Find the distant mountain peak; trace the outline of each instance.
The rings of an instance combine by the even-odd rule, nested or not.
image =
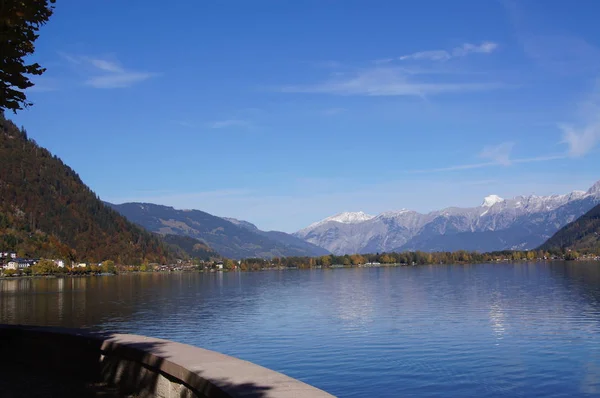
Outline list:
[[[504,201],[504,199],[497,195],[491,194],[493,195],[486,196],[481,206],[484,207],[491,207],[496,204]]]
[[[413,211],[405,208],[403,208],[399,210],[386,211],[382,213],[381,214],[381,215],[392,216],[400,215],[406,213],[411,212]]]
[[[358,212],[343,212],[327,218],[323,220],[323,222],[330,221],[341,222],[339,223],[349,224],[358,223],[369,220],[376,217],[365,213],[361,211]]]
[[[362,211],[356,212],[343,212],[326,218],[312,224],[302,230],[297,232],[307,231],[329,222],[335,222],[345,224],[356,224],[373,219],[375,216],[366,213]]]
[[[599,180],[587,191],[587,194],[594,195],[600,195],[600,180]]]
[[[342,213],[325,219],[298,231],[295,235],[324,248],[337,255],[346,254],[405,250],[450,251],[459,249],[485,251],[534,248],[556,232],[559,228],[580,216],[600,202],[600,181],[587,191],[575,191],[566,194],[545,196],[529,195],[504,199],[497,195],[488,195],[479,206],[469,208],[451,207],[422,214],[418,212],[404,210],[383,212],[372,219],[363,213]]]

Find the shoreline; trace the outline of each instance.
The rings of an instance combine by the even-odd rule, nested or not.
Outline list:
[[[542,260],[512,260],[477,262],[458,262],[450,264],[429,263],[427,264],[404,264],[400,263],[382,264],[342,265],[303,267],[268,267],[244,270],[240,269],[182,270],[158,271],[130,271],[111,274],[65,274],[43,275],[28,275],[8,276],[0,275],[0,280],[35,279],[77,278],[82,278],[106,276],[117,277],[122,275],[145,274],[173,274],[196,273],[225,273],[240,272],[245,273],[267,271],[306,270],[323,269],[327,270],[342,269],[365,268],[381,268],[404,267],[443,266],[495,264],[518,264],[541,263],[568,262],[574,263],[581,262],[587,263],[592,262],[600,263],[600,259],[594,258],[592,259],[564,260],[565,259]]]

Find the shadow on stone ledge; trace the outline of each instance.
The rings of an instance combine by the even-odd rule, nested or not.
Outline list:
[[[169,341],[133,335],[124,335],[54,328],[0,325],[0,395],[4,398],[29,397],[149,397],[181,398],[196,397],[218,398],[235,397],[261,398],[265,397],[332,397],[329,394],[281,374],[219,353]]]

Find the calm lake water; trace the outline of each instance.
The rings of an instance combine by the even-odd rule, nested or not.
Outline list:
[[[600,396],[600,263],[595,263],[516,264],[355,269],[270,271],[251,273],[231,273],[141,274],[110,277],[0,280],[0,322],[94,328],[110,331],[141,334],[178,341],[226,353],[282,372],[342,397],[364,397],[376,395],[382,397],[454,397],[475,396],[498,397],[555,397]]]

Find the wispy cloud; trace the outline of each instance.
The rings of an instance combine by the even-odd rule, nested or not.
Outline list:
[[[123,73],[125,72],[123,68],[118,64],[116,62],[112,62],[108,60],[93,58],[88,58],[89,62],[94,66],[99,69],[104,71],[116,73]]]
[[[93,77],[84,82],[88,85],[97,88],[122,88],[131,86],[135,84],[146,80],[156,75],[152,73],[132,72],[127,72],[125,73],[116,73]]]
[[[514,142],[506,142],[497,145],[493,145],[484,147],[482,151],[480,152],[479,157],[485,159],[491,160],[493,164],[498,164],[507,166],[511,164],[511,153],[514,146]]]
[[[526,158],[512,158],[512,151],[515,144],[512,142],[507,142],[496,145],[485,146],[478,156],[480,158],[490,160],[486,162],[464,164],[438,168],[415,170],[408,171],[408,173],[431,173],[446,172],[494,167],[507,167],[514,164],[518,164],[550,161],[564,159],[568,157],[566,154],[558,154],[548,155]]]
[[[362,70],[350,76],[343,75],[314,85],[286,86],[279,89],[283,93],[308,93],[342,95],[385,96],[417,96],[422,97],[427,95],[454,92],[491,90],[508,87],[504,84],[495,82],[428,82],[415,80],[414,74],[408,73],[403,68],[383,67],[377,67]]]
[[[600,142],[600,79],[598,79],[595,84],[593,91],[584,102],[579,105],[580,123],[576,125],[563,124],[559,126],[563,133],[562,142],[568,145],[568,154],[573,157],[580,157],[586,155],[596,147]]]
[[[104,58],[85,56],[78,56],[61,53],[62,57],[78,68],[81,73],[86,76],[84,84],[96,88],[104,88],[104,89],[129,87],[158,75],[156,73],[140,71],[136,71],[124,68],[118,61]]]
[[[215,129],[219,129],[230,128],[235,127],[248,128],[252,126],[251,122],[247,120],[233,119],[228,119],[226,120],[214,121],[208,124],[208,127]]]
[[[563,133],[563,142],[567,144],[570,156],[575,157],[580,157],[585,155],[595,148],[600,141],[600,121],[596,122],[596,123],[585,125],[579,128],[571,126],[561,126]]]
[[[490,54],[498,48],[498,43],[487,41],[480,44],[465,43],[462,45],[449,50],[432,50],[416,52],[398,57],[397,59],[401,61],[413,60],[418,61],[418,60],[437,61],[446,61],[453,58],[464,57],[470,54]],[[388,62],[395,60],[393,58],[388,60]]]

